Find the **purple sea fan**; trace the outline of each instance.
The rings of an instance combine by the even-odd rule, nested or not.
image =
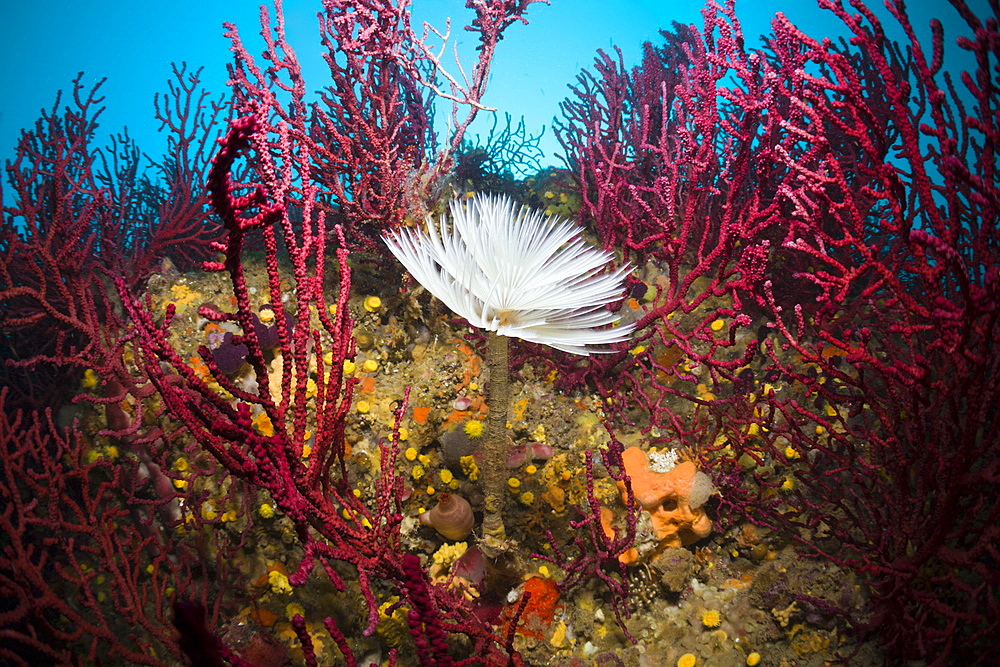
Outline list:
[[[426,218],[427,231],[401,230],[383,237],[390,250],[420,284],[474,326],[506,336],[543,344],[574,354],[585,355],[603,350],[594,347],[627,340],[633,327],[601,328],[619,321],[619,316],[604,307],[624,297],[623,277],[632,268],[626,265],[607,273],[603,271],[614,255],[590,246],[579,236],[579,228],[567,222],[515,204],[508,198],[477,195],[468,201],[454,200],[450,205],[452,225]]]

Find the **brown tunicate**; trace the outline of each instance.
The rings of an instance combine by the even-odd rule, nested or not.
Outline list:
[[[564,489],[554,485],[548,488],[541,496],[551,507],[556,514],[560,514],[566,510],[566,495]]]
[[[358,328],[354,333],[356,342],[357,349],[363,351],[371,349],[375,343],[375,338],[372,332],[362,328]]]
[[[454,541],[465,539],[471,532],[475,522],[471,506],[466,499],[455,494],[441,493],[437,505],[430,510],[419,515],[418,519],[422,524],[433,527],[440,534],[447,539]]]

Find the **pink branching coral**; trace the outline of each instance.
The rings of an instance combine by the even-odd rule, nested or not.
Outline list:
[[[382,253],[383,247],[377,240],[380,233],[398,227],[407,216],[416,219],[446,193],[441,190],[442,181],[453,165],[452,156],[480,109],[497,43],[512,22],[523,22],[529,5],[540,0],[509,2],[482,0],[467,3],[477,16],[466,29],[478,34],[480,43],[475,63],[471,67],[454,64],[463,73],[452,75],[440,56],[451,35],[426,27],[420,35],[413,29],[408,0],[325,0],[320,16],[320,36],[331,84],[322,89],[319,102],[309,103],[301,65],[291,44],[286,39],[282,2],[276,2],[273,22],[265,8],[261,13],[261,32],[266,42],[264,57],[270,64],[266,69],[259,66],[232,23],[225,26],[237,59],[230,69],[236,106],[244,115],[260,104],[261,123],[275,136],[281,123],[309,150],[317,205],[339,219],[349,246]],[[432,109],[439,98],[452,104],[453,132],[439,144],[431,123]]]
[[[580,219],[638,264],[649,266],[643,287],[653,298],[641,310],[633,353],[591,360],[589,368],[559,366],[566,384],[586,380],[604,395],[633,397],[619,418],[641,425],[655,438],[701,453],[722,491],[722,514],[789,530],[808,552],[865,575],[873,588],[872,616],[864,621],[852,609],[840,609],[857,627],[879,635],[889,655],[938,661],[983,659],[997,630],[997,581],[991,571],[1000,501],[993,492],[1000,439],[995,413],[998,385],[998,194],[994,166],[1000,134],[996,124],[998,16],[980,18],[961,0],[953,3],[969,30],[954,43],[974,55],[977,69],[960,75],[961,87],[943,70],[945,42],[940,23],[932,23],[930,49],[923,49],[900,1],[886,4],[907,39],[906,50],[889,41],[877,16],[858,1],[850,13],[838,2],[820,2],[851,33],[850,42],[814,41],[779,14],[762,50],[748,50],[731,4],[706,8],[704,28],[679,27],[631,73],[603,53],[595,75],[583,74],[559,131],[584,205]]]
[[[178,494],[161,471],[168,469],[167,454],[133,446],[143,459],[141,466],[123,452],[108,451],[97,457],[89,437],[57,426],[53,413],[20,411],[7,401],[7,388],[0,391],[0,535],[0,592],[5,604],[0,616],[0,660],[5,664],[30,664],[24,658],[66,665],[82,658],[92,661],[158,665],[184,659],[169,615],[171,599],[196,600],[205,608],[211,625],[234,612],[231,607],[235,571],[223,566],[235,551],[219,531],[212,540],[213,559],[198,552],[168,527],[175,525]],[[194,530],[204,522],[199,517],[202,502],[197,497],[187,497],[187,527]],[[169,488],[156,487],[152,494],[147,483],[154,470]],[[212,578],[203,576],[206,566],[216,570]]]
[[[237,340],[247,348],[246,358],[253,371],[255,390],[240,387],[220,370],[207,347],[198,351],[211,376],[205,379],[172,347],[169,337],[174,308],[170,304],[162,323],[155,322],[148,305],[128,297],[123,280],[116,283],[135,326],[134,334],[141,350],[139,365],[159,391],[168,411],[186,424],[191,434],[230,474],[257,489],[266,490],[278,508],[291,520],[302,543],[303,558],[288,580],[293,585],[304,585],[318,563],[337,590],[345,590],[340,564],[349,564],[367,606],[367,632],[373,632],[379,618],[374,586],[379,580],[395,587],[402,596],[411,589],[413,575],[400,569],[403,555],[400,537],[402,479],[393,471],[398,450],[398,429],[407,397],[398,413],[391,442],[381,446],[380,471],[373,498],[361,498],[353,494],[345,460],[344,418],[350,406],[354,379],[344,378],[343,362],[354,354],[353,327],[346,301],[350,292],[350,272],[344,245],[336,249],[338,293],[336,308],[329,308],[324,293],[326,257],[326,216],[315,204],[308,156],[285,131],[276,140],[266,136],[257,115],[235,119],[214,160],[209,182],[212,205],[228,230],[227,243],[218,245],[224,256],[223,262],[205,264],[207,269],[229,273],[236,301],[236,313],[222,313],[204,306],[200,314],[207,319],[236,321],[244,332]],[[267,254],[266,268],[270,303],[282,303],[282,277],[276,257],[279,240],[289,255],[295,297],[286,303],[297,324],[291,328],[285,318],[275,317],[280,354],[280,380],[271,375],[252,319],[256,311],[247,284],[243,261],[246,236],[251,232],[261,233]],[[447,609],[458,624],[449,626],[474,640],[477,652],[499,652],[503,643],[447,588],[428,585],[420,593],[440,597],[425,602],[429,609]],[[233,163],[253,146],[261,163],[254,166],[264,181],[251,187],[232,181]],[[264,414],[273,428],[266,433],[254,428],[255,417]],[[282,150],[274,156],[266,148],[274,140]],[[309,458],[302,457],[307,440],[312,444]],[[339,226],[332,230],[344,244]],[[291,174],[300,175],[293,188]],[[319,322],[315,329],[301,323]]]

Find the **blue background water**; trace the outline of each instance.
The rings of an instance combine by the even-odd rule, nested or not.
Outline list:
[[[258,3],[215,0],[178,0],[165,2],[39,0],[29,3],[1,0],[0,22],[5,28],[0,53],[0,164],[11,158],[20,129],[33,123],[42,107],[51,108],[57,89],[67,87],[78,72],[85,71],[84,83],[91,85],[104,76],[108,79],[102,89],[107,107],[100,122],[103,133],[119,131],[124,124],[146,153],[159,156],[166,146],[153,117],[153,93],[165,90],[172,60],[206,67],[202,78],[207,89],[221,94],[225,85],[225,65],[231,54],[220,24],[233,20],[254,54],[260,53]],[[541,144],[549,163],[557,164],[558,145],[550,130],[552,119],[580,69],[591,65],[596,49],[619,45],[629,65],[639,59],[641,42],[658,39],[658,30],[676,20],[701,26],[701,2],[640,1],[556,0],[549,6],[534,4],[529,10],[530,26],[512,25],[500,45],[486,103],[517,118],[523,115],[530,133],[547,128]],[[837,27],[837,21],[809,0],[742,0],[736,6],[749,42],[767,30],[775,11],[782,11],[811,36],[824,36]],[[326,84],[325,66],[320,57],[315,16],[321,4],[315,0],[290,0],[285,6],[289,37],[304,65],[307,83],[313,90]],[[459,29],[471,17],[462,0],[414,0],[415,23],[426,21],[443,28],[447,16],[453,17],[453,34],[470,65],[475,36]],[[939,16],[953,37],[960,20],[946,0],[927,0],[909,8],[914,23],[926,37],[929,17]],[[483,117],[472,130],[487,131],[491,122]],[[985,15],[987,0],[972,3],[981,16]],[[880,3],[873,2],[884,16]]]

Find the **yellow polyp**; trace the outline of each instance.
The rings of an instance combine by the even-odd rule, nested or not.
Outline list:
[[[306,386],[306,398],[312,398],[316,396],[318,392],[318,387],[316,381],[312,378],[308,378]]]
[[[701,621],[704,626],[708,628],[715,628],[720,626],[721,622],[721,615],[718,610],[710,609],[703,612]]]
[[[793,460],[801,458],[801,454],[795,449],[790,445],[785,448],[783,453],[786,459]]]
[[[372,525],[370,521],[367,517],[362,517],[361,523],[363,527],[368,528],[372,528]]]
[[[346,359],[343,363],[343,369],[345,374],[350,374],[354,373],[356,369],[356,364],[352,361]]]
[[[364,299],[363,306],[365,310],[372,313],[377,312],[381,308],[382,302],[380,298],[376,296],[369,296]]]
[[[377,361],[373,359],[368,359],[363,362],[362,367],[364,371],[369,372],[374,372],[378,369],[379,365]]]
[[[216,381],[212,381],[206,384],[207,388],[226,400],[230,400],[233,396]]]
[[[521,482],[517,477],[512,477],[507,480],[508,487],[513,491],[517,491],[521,486]]]
[[[464,429],[465,433],[471,438],[478,438],[482,436],[484,428],[483,422],[476,420],[468,420],[465,424]]]
[[[417,465],[412,468],[411,473],[411,477],[416,480],[417,480],[423,477],[425,473],[425,469],[421,465]]]
[[[328,311],[330,315],[335,315],[338,309],[338,305],[336,304],[330,304],[328,307]]]
[[[544,197],[548,199],[551,199],[555,197],[555,193],[547,189],[544,193]]]
[[[749,667],[755,667],[760,664],[761,660],[761,655],[757,652],[753,652],[748,654],[746,658],[746,665]]]
[[[353,489],[352,488],[352,493],[356,498],[360,498],[362,494],[361,490],[357,488]]]
[[[468,546],[468,542],[457,542],[453,544],[444,544],[438,550],[432,554],[432,558],[433,562],[440,565],[449,566],[466,553]]]
[[[647,348],[643,345],[639,345],[634,348],[630,351],[632,355],[638,355],[644,353]]]
[[[398,432],[398,436],[400,441],[404,441],[408,440],[409,432],[407,428],[401,427]]]
[[[543,577],[548,578],[551,573],[549,569],[546,565],[541,565],[538,569],[538,574]]]
[[[188,470],[189,464],[187,460],[183,457],[178,457],[180,458],[176,459],[173,466],[175,470],[182,472]]]
[[[201,513],[202,518],[207,521],[211,521],[216,519],[218,515],[210,506],[206,506],[202,508]]]
[[[361,400],[356,403],[356,411],[361,414],[367,414],[370,410],[370,406],[369,401]]]
[[[92,369],[85,369],[81,383],[82,387],[86,390],[91,390],[96,388],[99,382],[99,375]]]
[[[417,458],[420,463],[425,466],[430,466],[431,460],[429,456],[425,454],[420,454]]]
[[[302,455],[301,453],[302,458],[307,458],[310,456],[311,452],[311,446],[307,444],[304,444],[302,450]]]
[[[685,653],[678,659],[677,663],[677,667],[694,667],[697,662],[697,658],[694,654],[690,653]]]
[[[187,480],[178,479],[174,479],[173,482],[174,487],[179,490],[183,490],[187,488],[188,484]]]
[[[472,455],[467,456],[464,456],[459,459],[464,474],[472,481],[478,481],[479,469]]]
[[[748,425],[746,433],[747,436],[754,436],[758,434],[760,430],[760,425],[756,423],[752,423]]]
[[[534,493],[528,491],[520,494],[519,500],[522,504],[526,506],[530,506],[534,503],[535,499]]]
[[[258,509],[258,514],[263,518],[268,519],[274,517],[274,509],[271,505],[267,503],[262,503]]]
[[[535,465],[531,464],[527,466],[526,466],[524,470],[524,472],[528,475],[533,475],[537,472],[537,468]]]
[[[448,484],[454,479],[453,473],[448,469],[442,469],[439,473],[439,478],[443,483]]]
[[[480,388],[479,387],[478,383],[474,382],[470,382],[468,386],[469,390],[472,391],[476,391]]]
[[[435,487],[428,485],[425,490],[428,496],[429,495],[433,495],[437,492],[436,491]]]
[[[276,594],[289,594],[292,592],[292,588],[286,575],[277,570],[271,570],[268,574],[268,582],[272,590]]]
[[[258,316],[261,321],[266,323],[274,320],[275,314],[273,310],[269,308],[264,308],[259,311]]]
[[[564,481],[568,481],[572,478],[572,474],[570,471],[566,470],[561,473],[561,479]]]
[[[404,458],[409,461],[415,461],[419,453],[417,449],[413,447],[408,447],[404,452]]]
[[[828,404],[825,408],[825,412],[827,416],[833,417],[838,415],[837,409],[833,406]]]
[[[786,476],[782,482],[780,487],[781,491],[788,492],[795,488],[795,478],[791,476]]]
[[[298,603],[289,603],[285,609],[287,618],[290,619],[294,618],[297,615],[301,616],[305,619],[305,611],[302,605]]]
[[[715,319],[710,325],[711,330],[717,332],[723,329],[725,325],[725,321],[722,319]]]
[[[346,508],[341,510],[343,511],[341,512],[342,516],[345,520],[351,520],[353,517],[351,513]]]
[[[268,437],[272,437],[274,434],[274,427],[267,413],[262,412],[253,419],[252,423],[256,430],[262,435]]]
[[[223,513],[221,517],[221,522],[235,522],[238,518],[237,512],[234,510],[230,510]]]
[[[816,435],[823,435],[826,431],[824,427],[820,425],[815,426],[815,431]]]
[[[152,574],[155,572],[155,568],[153,564],[150,564],[146,566],[146,570],[147,574]]]
[[[460,485],[459,481],[456,479],[452,479],[448,484],[449,489],[454,490],[455,490],[459,489]]]

